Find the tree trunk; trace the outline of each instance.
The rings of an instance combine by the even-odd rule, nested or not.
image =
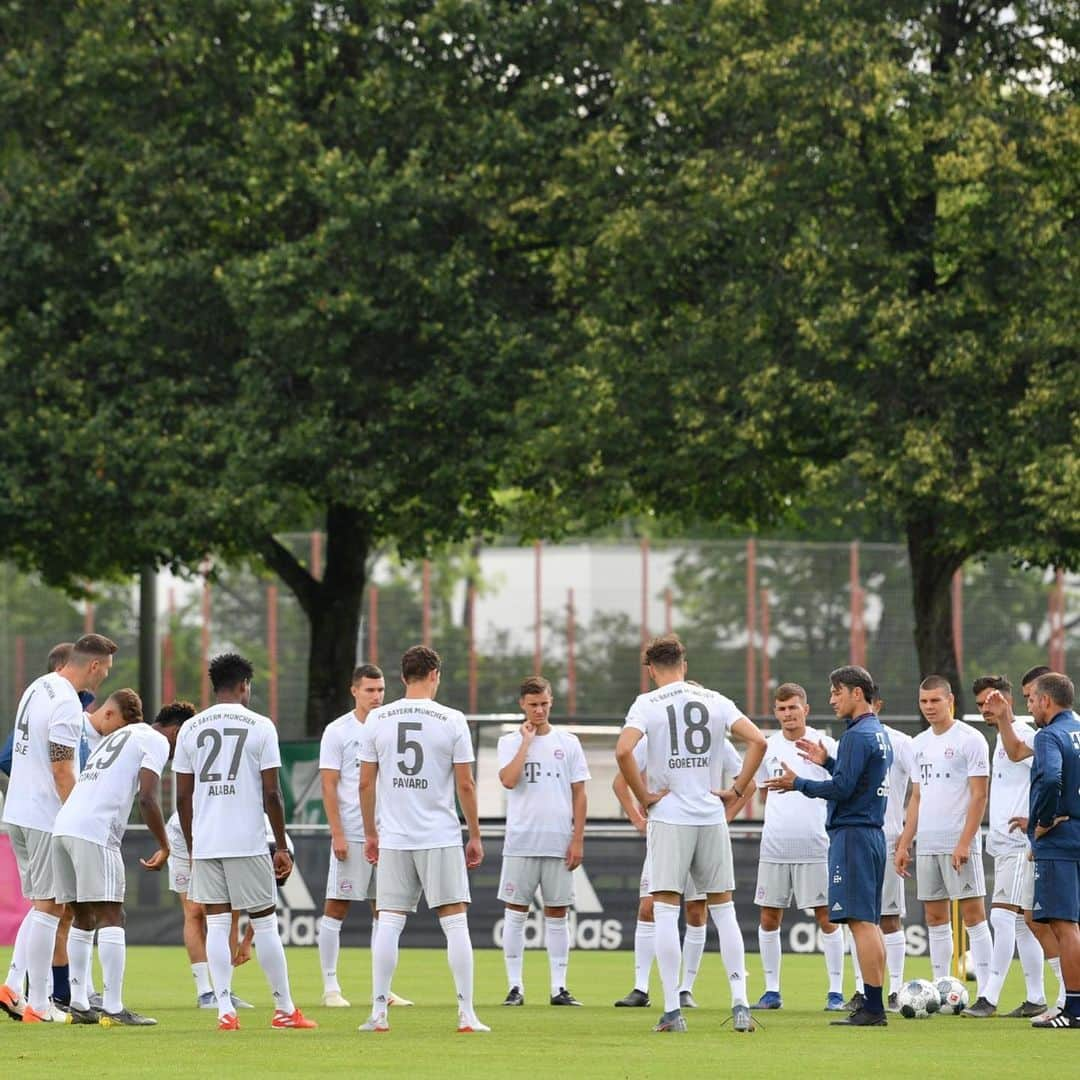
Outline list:
[[[915,624],[914,634],[921,679],[933,674],[942,675],[951,683],[956,700],[956,716],[962,715],[964,691],[958,666],[953,628],[952,581],[954,573],[963,565],[964,556],[956,551],[942,551],[936,544],[936,525],[931,519],[917,519],[906,522],[907,541],[912,580],[913,606]]]
[[[308,570],[286,549],[271,537],[264,541],[261,551],[263,558],[297,597],[310,623],[310,638],[305,733],[309,736],[319,736],[326,724],[349,709],[351,701],[349,690],[352,672],[357,662],[358,635],[370,544],[364,529],[363,515],[351,508],[332,504],[327,510],[325,570],[321,581],[313,578]]]

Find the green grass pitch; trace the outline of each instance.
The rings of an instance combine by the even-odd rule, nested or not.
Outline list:
[[[156,1029],[19,1026],[0,1016],[0,1047],[4,1076],[61,1078],[66,1074],[118,1077],[332,1077],[379,1073],[407,1077],[488,1077],[661,1078],[703,1076],[821,1078],[924,1077],[1061,1077],[1076,1074],[1080,1040],[1062,1031],[1035,1031],[1024,1021],[943,1017],[914,1022],[890,1015],[888,1030],[848,1030],[829,1028],[822,957],[784,955],[784,1010],[760,1014],[765,1027],[750,1035],[737,1035],[720,1023],[729,1016],[727,984],[715,945],[711,940],[694,993],[703,1007],[687,1013],[690,1030],[686,1035],[655,1035],[649,1030],[660,1009],[614,1009],[611,1004],[631,988],[632,954],[573,951],[569,984],[586,1008],[560,1009],[549,1007],[546,953],[531,950],[526,957],[526,1007],[501,1008],[505,987],[501,953],[491,950],[476,951],[477,1010],[491,1034],[458,1035],[451,978],[443,951],[403,949],[394,987],[418,1006],[391,1010],[389,1034],[360,1034],[355,1028],[366,1017],[370,962],[366,950],[342,950],[341,982],[352,1009],[320,1008],[321,982],[315,949],[288,949],[293,994],[307,1015],[320,1022],[318,1031],[275,1031],[268,1028],[271,1013],[266,985],[255,960],[237,971],[233,989],[258,1007],[241,1012],[241,1032],[218,1033],[214,1012],[195,1010],[193,985],[183,948],[129,948],[124,1004],[158,1018]],[[1015,961],[1002,999],[1006,1010],[1023,999],[1023,982]],[[761,992],[760,966],[756,955],[747,956],[752,995]],[[927,958],[908,959],[907,976],[930,976]],[[659,982],[653,970],[653,1001],[659,1001]],[[0,961],[6,968],[10,950],[2,950]],[[1057,986],[1048,968],[1047,988]]]

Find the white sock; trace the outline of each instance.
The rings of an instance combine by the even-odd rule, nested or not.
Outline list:
[[[201,996],[212,992],[212,988],[209,971],[209,965],[205,962],[190,964],[192,974],[195,981],[197,996]]]
[[[994,1006],[998,1004],[1003,986],[1010,967],[1014,950],[1016,931],[1016,916],[1012,911],[994,906],[990,913],[990,921],[993,926],[993,942],[991,966],[991,974],[986,986],[984,995]]]
[[[96,993],[93,968],[93,963],[91,962],[87,975],[87,990],[88,996],[92,996]]]
[[[461,913],[440,917],[440,924],[446,937],[448,963],[451,970],[457,993],[459,1013],[464,1013],[468,1017],[474,1017],[473,988],[474,968],[473,951],[466,913]]]
[[[942,925],[928,927],[929,948],[933,979],[936,981],[949,975],[953,949],[953,933],[951,924],[947,923]]]
[[[906,937],[904,931],[900,929],[883,935],[886,951],[887,967],[889,975],[889,995],[897,993],[903,984],[906,953]]]
[[[19,995],[23,994],[23,987],[27,969],[27,951],[30,928],[32,924],[33,909],[31,908],[26,914],[20,924],[16,937],[11,961],[5,984]]]
[[[684,932],[682,952],[682,981],[680,985],[680,992],[692,992],[699,969],[706,944],[707,932],[707,925],[695,926],[687,924]]]
[[[524,993],[523,970],[524,930],[528,913],[506,908],[503,932],[503,950],[508,988],[518,987]]]
[[[651,971],[656,952],[655,937],[655,923],[638,920],[636,925],[634,943],[635,969],[635,976],[634,987],[647,995],[649,987]]]
[[[1066,989],[1062,973],[1060,956],[1047,960],[1058,981],[1059,985],[1059,991],[1055,1002],[1058,1008],[1064,1008],[1065,1003]]]
[[[103,1008],[108,1013],[117,1013],[123,1010],[122,991],[126,957],[126,939],[124,927],[112,926],[98,929],[98,954],[102,966],[103,980]]]
[[[372,1016],[386,1014],[393,976],[398,961],[399,939],[406,922],[406,915],[392,912],[382,912],[378,921],[378,925],[373,939],[372,954],[373,988],[373,1001]]]
[[[27,945],[27,967],[30,984],[29,991],[29,1005],[39,1015],[46,1015],[49,1009],[48,988],[48,979],[58,926],[60,921],[58,917],[34,909],[31,914],[32,919],[28,934]]]
[[[728,902],[709,906],[709,912],[718,931],[721,956],[725,967],[731,992],[732,1005],[747,1005],[746,986],[745,953],[743,938],[737,919],[733,902]]]
[[[846,931],[849,950],[853,970],[855,991],[860,994],[864,992],[864,983],[854,937],[849,930]]]
[[[765,992],[780,992],[780,976],[782,960],[781,933],[779,929],[772,931],[766,930],[759,925],[758,930],[759,950],[763,971]]]
[[[679,972],[681,961],[681,953],[678,923],[680,910],[679,906],[654,900],[653,906],[655,930],[656,958],[662,984],[664,999],[664,1012],[669,1013],[679,1009]]]
[[[217,1003],[219,1018],[235,1012],[231,997],[231,982],[233,970],[229,938],[232,918],[230,912],[206,916],[207,933],[206,938],[207,961]]]
[[[966,928],[976,975],[977,996],[985,996],[990,982],[994,956],[993,943],[989,923],[985,920]],[[1013,923],[1011,938],[1015,941],[1015,928]],[[1008,962],[1005,963],[1005,974],[1008,969]],[[1010,946],[1010,958],[1013,950]]]
[[[549,962],[551,996],[555,996],[566,987],[570,944],[569,936],[568,917],[565,915],[559,918],[545,917],[545,936]]]
[[[250,919],[254,934],[253,942],[257,959],[268,981],[275,1004],[275,1009],[291,1015],[296,1010],[291,994],[286,959],[278,928],[276,913]]]
[[[1016,946],[1025,979],[1027,1000],[1033,1003],[1041,1003],[1045,1001],[1044,969],[1044,957],[1041,945],[1028,925],[1023,915],[1019,913],[1016,917],[1015,928]]]
[[[90,930],[82,930],[73,926],[69,929],[68,945],[69,967],[69,978],[71,990],[71,1005],[84,1010],[89,1008],[87,981],[92,959],[94,932]]]
[[[844,943],[843,930],[838,926],[832,933],[822,935],[822,943],[829,983],[829,993],[842,993],[843,987],[843,962],[845,947]]]
[[[324,914],[319,924],[318,947],[323,978],[324,993],[341,991],[337,975],[337,968],[340,950],[340,938],[343,921]]]

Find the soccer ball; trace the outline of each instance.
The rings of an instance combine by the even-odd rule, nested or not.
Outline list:
[[[965,984],[953,977],[945,977],[936,981],[936,988],[940,1001],[940,1011],[944,1014],[958,1014],[969,1005],[969,995]]]
[[[924,1019],[938,1011],[940,1007],[940,999],[935,985],[926,979],[915,979],[904,984],[897,993],[899,1013],[908,1019]]]

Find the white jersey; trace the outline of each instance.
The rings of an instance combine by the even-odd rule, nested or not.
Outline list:
[[[365,724],[357,718],[355,712],[351,710],[330,723],[324,730],[320,743],[319,768],[338,771],[337,794],[340,817],[346,841],[360,843],[365,839],[364,826],[359,797],[359,749]]]
[[[281,762],[276,728],[271,720],[237,703],[218,703],[183,724],[177,740],[173,771],[195,775],[192,825],[193,859],[242,857],[263,854],[266,850],[263,822],[263,788],[261,775],[264,770],[280,768]]]
[[[166,822],[166,835],[168,840],[171,855],[184,859],[191,859],[189,853],[180,822],[178,811],[174,811]]]
[[[22,695],[16,714],[11,772],[3,819],[7,823],[50,833],[61,804],[50,761],[49,742],[74,750],[74,770],[78,771],[78,749],[82,732],[83,709],[77,693],[70,681],[54,672],[35,679]]]
[[[680,680],[639,696],[629,710],[625,725],[648,735],[647,764],[647,781],[650,792],[669,792],[649,809],[649,819],[672,824],[705,825],[725,823],[725,804],[712,792],[722,789],[725,735],[742,714],[732,701],[717,692],[692,685]]]
[[[528,750],[519,782],[506,792],[506,828],[503,855],[564,857],[571,841],[573,829],[572,784],[591,779],[584,753],[577,736],[553,727],[548,734],[534,736]],[[500,770],[512,761],[520,749],[522,738],[519,730],[500,737],[497,748],[498,765]]]
[[[457,846],[462,843],[461,827],[455,807],[455,765],[475,761],[470,733],[463,713],[428,699],[404,698],[369,712],[360,749],[360,762],[378,763],[376,798],[380,847],[390,850],[418,850]]]
[[[888,774],[889,788],[884,823],[884,831],[887,842],[895,844],[903,830],[907,789],[914,770],[914,761],[913,738],[905,733],[887,725],[883,725],[893,749],[893,763]]]
[[[724,789],[730,787],[737,779],[742,769],[743,759],[729,738],[725,738],[723,748],[723,763],[722,772]],[[644,736],[634,747],[634,760],[642,774],[647,774],[647,759],[648,737]]]
[[[916,836],[918,854],[951,854],[962,835],[970,801],[969,777],[989,776],[989,756],[987,742],[979,732],[966,723],[958,720],[943,734],[937,735],[929,728],[913,738],[914,770],[911,779],[920,786],[920,802]],[[972,853],[981,852],[981,832],[977,829],[971,845]]]
[[[759,860],[766,863],[818,863],[827,861],[829,843],[826,826],[827,804],[825,800],[810,798],[796,791],[769,794],[766,800]],[[827,770],[803,759],[796,747],[796,742],[785,737],[782,730],[769,735],[763,760],[755,778],[760,787],[769,779],[784,775],[784,766],[788,767],[798,776],[813,780],[829,780],[832,776]],[[831,757],[836,756],[837,742],[829,736],[808,727],[804,737],[813,742],[823,741]]]
[[[58,813],[54,825],[53,834],[80,838],[105,847],[119,849],[139,784],[140,771],[145,768],[160,776],[169,757],[168,738],[143,722],[123,726],[98,743],[67,800]]]
[[[989,826],[987,840],[987,852],[994,856],[1026,851],[1030,846],[1024,830],[1009,831],[1009,820],[1013,817],[1029,817],[1029,791],[1033,757],[1029,756],[1020,762],[1014,762],[1009,759],[999,734],[997,734],[992,762],[989,802]],[[1017,738],[1029,748],[1033,747],[1037,729],[1016,719],[1012,728]]]

